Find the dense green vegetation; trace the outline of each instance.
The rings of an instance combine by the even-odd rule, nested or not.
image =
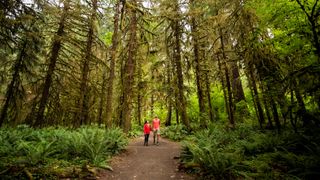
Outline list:
[[[203,178],[230,179],[238,178],[259,179],[313,179],[319,170],[320,81],[320,0],[85,0],[0,0],[0,160],[0,176],[6,178],[28,176],[46,177],[46,175],[59,176],[54,170],[78,168],[85,170],[87,166],[106,167],[106,159],[124,148],[128,137],[136,137],[141,133],[143,122],[157,115],[161,118],[164,136],[183,141],[182,167],[200,174]]]
[[[319,176],[320,160],[319,154],[320,140],[318,136],[319,130],[307,130],[296,133],[290,131],[286,131],[281,134],[276,134],[270,131],[264,132],[258,130],[251,126],[244,125],[240,125],[237,129],[226,131],[223,126],[215,125],[205,130],[199,131],[188,137],[183,143],[183,148],[181,156],[182,169],[195,173],[199,173],[203,179],[295,179],[315,179]]]
[[[94,167],[109,169],[108,161],[111,156],[118,153],[126,147],[128,140],[123,132],[118,128],[110,129],[106,130],[102,128],[94,127],[82,127],[76,130],[67,129],[62,127],[58,128],[52,128],[34,129],[27,126],[19,126],[15,128],[0,128],[0,179],[29,179],[32,177],[37,179],[50,178],[48,179],[68,178],[84,178],[95,177],[97,172]]]

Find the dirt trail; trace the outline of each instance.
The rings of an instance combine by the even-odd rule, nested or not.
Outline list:
[[[113,171],[105,172],[101,174],[99,179],[108,180],[112,179],[117,180],[175,180],[179,179],[192,180],[196,178],[178,171],[178,160],[173,158],[180,156],[180,146],[178,143],[174,142],[161,138],[159,146],[152,144],[152,136],[149,140],[149,146],[143,146],[143,137],[139,137],[139,138],[132,140],[129,144],[125,152],[117,156],[112,159],[111,164]]]

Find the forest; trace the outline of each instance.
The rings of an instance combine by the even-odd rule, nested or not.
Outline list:
[[[141,134],[143,123],[157,115],[162,121],[162,136],[182,143],[180,162],[185,171],[198,175],[204,179],[316,179],[320,173],[320,0],[0,0],[0,179],[34,179],[66,177],[82,178],[95,175],[93,167],[109,169],[108,159],[125,149],[130,139]]]

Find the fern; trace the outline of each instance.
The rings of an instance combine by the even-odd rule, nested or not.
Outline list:
[[[25,166],[32,168],[35,167],[42,169],[46,171],[54,170],[58,167],[64,168],[75,165],[80,165],[86,162],[96,167],[109,168],[108,163],[109,158],[114,154],[119,152],[127,146],[128,140],[124,133],[119,128],[115,128],[106,130],[98,127],[83,127],[76,130],[67,130],[63,128],[55,128],[33,129],[26,126],[20,126],[22,127],[14,128],[0,129],[0,170],[4,171],[8,169],[7,167],[16,166],[20,167]]]
[[[57,151],[53,148],[54,141],[50,142],[47,141],[43,139],[41,139],[40,142],[35,143],[33,142],[21,141],[19,142],[17,147],[19,151],[21,151],[23,155],[27,161],[31,166],[39,164],[44,164],[47,157],[48,159],[51,155],[52,154],[56,152]]]
[[[174,125],[167,127],[162,128],[161,132],[163,137],[166,137],[172,140],[176,141],[180,141],[184,139],[189,135],[190,135],[187,131],[185,126],[180,124],[178,125]]]

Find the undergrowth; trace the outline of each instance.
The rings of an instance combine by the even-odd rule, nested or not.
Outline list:
[[[178,124],[180,125],[174,125],[166,127],[161,128],[161,136],[168,138],[175,141],[180,141],[187,137],[189,134],[184,125]]]
[[[108,158],[124,149],[128,142],[128,140],[124,133],[118,128],[109,129],[107,130],[96,127],[84,127],[74,130],[70,130],[63,128],[54,128],[34,129],[23,125],[16,128],[0,128],[0,179],[23,179],[38,178],[55,179],[58,177],[82,178],[81,173],[89,171],[91,167],[108,168]]]
[[[280,134],[273,132],[262,132],[250,126],[238,124],[237,128],[233,130],[227,130],[219,125],[214,125],[205,130],[199,131],[192,135],[187,137],[183,144],[181,156],[182,166],[185,170],[200,174],[203,179],[316,179],[320,174],[320,144],[319,130],[310,131],[310,129],[296,133],[289,131],[284,131]]]

